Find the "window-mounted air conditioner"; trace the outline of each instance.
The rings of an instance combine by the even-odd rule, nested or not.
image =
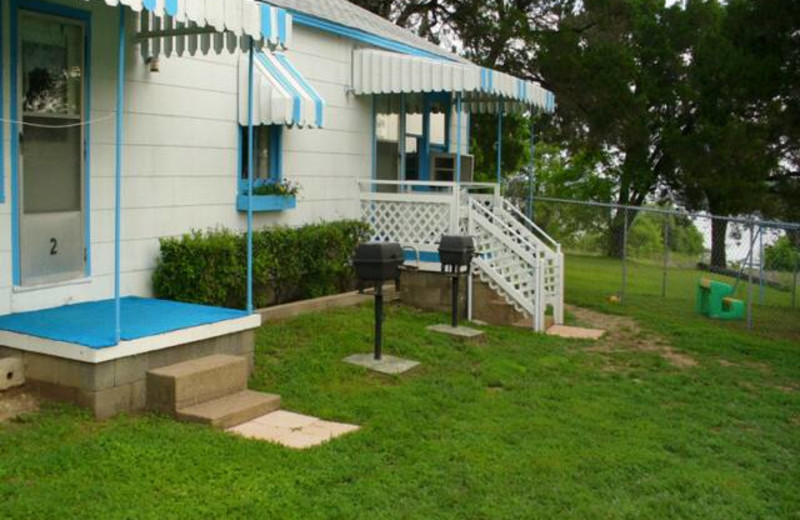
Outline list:
[[[431,177],[432,181],[452,182],[456,180],[456,165],[457,159],[456,154],[450,153],[432,153],[430,156],[430,167]],[[474,169],[474,157],[471,155],[461,155],[461,173],[460,178],[461,182],[472,182]]]

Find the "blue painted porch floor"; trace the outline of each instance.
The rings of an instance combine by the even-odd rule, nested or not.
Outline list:
[[[76,344],[95,349],[101,349],[114,346],[114,300],[103,300],[36,311],[0,316],[0,330],[62,342]],[[159,335],[169,332],[241,318],[249,315],[244,311],[136,297],[126,297],[121,300],[121,341],[129,341]]]

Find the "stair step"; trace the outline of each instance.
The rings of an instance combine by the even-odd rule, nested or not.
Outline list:
[[[225,429],[239,425],[279,409],[281,400],[280,396],[245,390],[213,400],[178,410],[176,415],[179,420],[190,422],[195,422]]]
[[[248,378],[248,362],[245,357],[225,355],[212,355],[152,370],[147,373],[147,403],[149,409],[165,413],[174,414],[180,409],[184,409],[245,390]]]

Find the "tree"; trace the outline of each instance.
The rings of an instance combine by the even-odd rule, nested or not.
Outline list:
[[[654,190],[673,174],[675,163],[662,138],[665,129],[670,128],[679,109],[678,82],[683,67],[682,54],[686,47],[685,37],[681,31],[681,6],[666,7],[663,0],[586,0],[581,8],[567,11],[557,19],[557,29],[539,34],[540,50],[536,58],[545,83],[556,95],[558,110],[554,119],[552,137],[573,153],[587,149],[604,162],[598,164],[604,176],[613,180],[615,187],[614,201],[621,205],[640,206],[646,203]],[[626,212],[621,210],[615,213],[608,237],[607,251],[610,256],[621,257],[623,248],[623,230]]]
[[[778,110],[775,97],[780,80],[776,75],[775,60],[759,46],[748,43],[748,33],[756,30],[750,13],[742,11],[743,1],[735,0],[724,7],[715,0],[703,1],[698,0],[687,3],[685,15],[693,40],[687,52],[687,74],[681,89],[681,109],[676,124],[665,136],[665,140],[672,148],[678,167],[670,182],[679,200],[690,209],[707,211],[715,215],[732,216],[754,213],[766,207],[769,190],[769,179],[779,164],[779,154],[774,144],[773,114]],[[723,219],[712,219],[711,265],[719,267],[727,267],[726,248],[728,221]]]

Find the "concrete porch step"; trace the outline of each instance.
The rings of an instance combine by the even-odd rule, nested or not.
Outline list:
[[[279,395],[267,394],[247,390],[178,410],[175,416],[180,420],[205,424],[219,428],[230,428],[244,423],[279,409],[281,399]]]
[[[184,409],[246,390],[248,377],[248,362],[245,357],[226,355],[212,355],[148,371],[147,376],[147,405],[150,410],[171,414]]]

